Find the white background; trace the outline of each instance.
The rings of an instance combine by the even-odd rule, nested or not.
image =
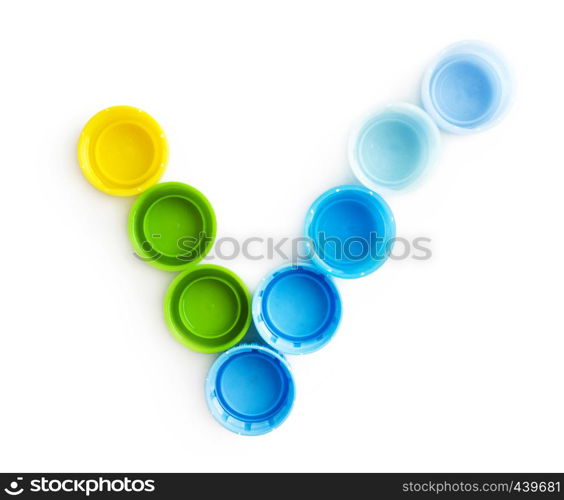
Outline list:
[[[0,364],[0,470],[13,471],[560,471],[564,468],[563,341],[563,141],[564,37],[561,2],[344,1],[208,2],[72,1],[3,2],[0,11],[1,271]],[[242,438],[223,429],[208,415],[202,385],[215,356],[192,352],[174,341],[163,322],[162,297],[174,274],[157,270],[134,258],[125,229],[131,199],[115,198],[95,190],[80,173],[74,149],[82,127],[92,114],[110,105],[129,104],[146,110],[161,123],[169,140],[171,156],[163,181],[183,181],[203,190],[215,207],[221,236],[299,236],[307,206],[325,189],[351,180],[346,159],[346,140],[352,124],[369,110],[391,101],[417,102],[419,80],[427,62],[445,45],[468,37],[496,44],[512,63],[518,84],[516,103],[504,122],[482,135],[444,138],[441,162],[419,189],[388,196],[401,237],[432,237],[433,259],[392,261],[367,278],[338,282],[344,302],[343,325],[329,346],[312,355],[290,359],[299,389],[294,410],[284,425],[271,434],[256,438]],[[227,261],[252,290],[262,276],[282,261]]]

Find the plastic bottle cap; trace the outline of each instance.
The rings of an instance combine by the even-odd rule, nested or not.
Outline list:
[[[233,432],[244,435],[259,435],[269,432],[281,424],[286,418],[291,410],[295,396],[295,384],[288,364],[282,355],[266,347],[251,344],[238,346],[222,354],[212,366],[208,375],[205,388],[207,403],[214,418],[223,426]]]
[[[170,286],[166,294],[164,304],[165,317],[168,327],[179,342],[194,350],[207,353],[218,352],[228,349],[241,340],[249,328],[251,320],[251,298],[247,287],[235,273],[223,267],[212,265],[201,265],[188,270],[177,276]]]
[[[485,43],[476,41],[464,41],[452,45],[443,50],[430,65],[424,76],[421,91],[423,106],[440,128],[447,132],[465,134],[479,131],[489,128],[499,121],[508,109],[511,100],[512,88],[510,73],[503,59],[495,49]]]
[[[136,253],[150,264],[164,270],[181,270],[201,260],[211,250],[216,234],[216,220],[212,206],[204,195],[193,187],[177,182],[157,184],[137,198],[129,212],[129,236]]]
[[[401,189],[415,181],[427,167],[435,162],[440,144],[440,135],[436,125],[427,113],[417,106],[405,103],[389,105],[370,116],[353,129],[349,142],[349,162],[355,175],[361,183],[371,189],[382,187],[393,189]]]
[[[288,354],[303,354],[312,352],[322,347],[332,338],[338,327],[341,316],[341,300],[337,289],[330,277],[311,265],[286,266],[266,276],[259,285],[253,297],[253,316],[255,325],[263,340],[275,349]]]
[[[314,201],[306,217],[305,228],[306,244],[311,255],[313,262],[332,275],[342,278],[357,278],[373,272],[383,264],[389,255],[395,236],[395,222],[391,210],[382,197],[362,186],[346,185],[334,188],[326,192]]]
[[[159,124],[148,114],[136,108],[127,106],[116,106],[101,111],[92,117],[84,127],[78,143],[78,159],[83,172],[92,185],[109,194],[120,196],[130,196],[139,194],[157,182],[163,174],[168,158],[168,148],[166,138]]]

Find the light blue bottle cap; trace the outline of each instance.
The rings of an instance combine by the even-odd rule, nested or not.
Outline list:
[[[376,270],[383,264],[390,254],[395,236],[395,221],[390,208],[382,197],[366,187],[354,185],[344,185],[329,190],[316,199],[310,208],[306,217],[305,226],[306,245],[313,262],[326,272],[340,278],[356,278],[364,276]]]
[[[389,104],[360,122],[352,131],[349,141],[349,162],[353,172],[359,181],[370,189],[378,189],[382,187],[397,190],[405,187],[414,182],[437,159],[440,142],[440,135],[436,125],[428,114],[417,106],[406,103]]]
[[[282,355],[267,347],[251,344],[237,346],[223,353],[214,363],[209,371],[205,386],[206,399],[213,417],[223,426],[233,432],[243,435],[260,435],[268,432],[279,426],[287,417],[292,407],[295,396],[295,385],[288,363]]]
[[[458,134],[466,134],[481,131],[494,125],[503,117],[510,105],[512,94],[512,79],[508,68],[501,55],[492,47],[482,42],[474,41],[464,41],[453,44],[442,51],[429,66],[424,75],[421,91],[422,104],[425,109],[443,131]]]
[[[306,264],[288,265],[268,275],[262,280],[255,292],[253,299],[253,316],[256,328],[265,342],[281,352],[289,354],[303,354],[310,353],[319,349],[329,342],[337,330],[341,316],[341,301],[337,288],[330,277],[313,266]]]

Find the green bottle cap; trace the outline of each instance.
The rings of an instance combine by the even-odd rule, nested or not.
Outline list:
[[[251,323],[251,296],[246,286],[236,274],[224,267],[213,265],[200,265],[186,271],[177,276],[171,284],[165,296],[164,307],[165,318],[169,328],[177,340],[189,348],[199,352],[210,353],[223,351],[233,346],[243,338]]]
[[[179,182],[168,182],[153,186],[137,198],[130,211],[128,228],[130,240],[137,254],[151,265],[160,269],[175,271],[184,269],[191,265],[200,261],[211,250],[216,234],[216,221],[213,209],[206,197],[195,188]]]

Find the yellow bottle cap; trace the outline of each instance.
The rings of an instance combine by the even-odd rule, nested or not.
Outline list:
[[[90,119],[82,131],[78,144],[78,156],[80,167],[91,184],[109,194],[119,196],[130,196],[138,194],[155,184],[163,174],[168,158],[168,147],[166,138],[159,124],[148,114],[136,108],[128,106],[114,106],[99,112]]]

